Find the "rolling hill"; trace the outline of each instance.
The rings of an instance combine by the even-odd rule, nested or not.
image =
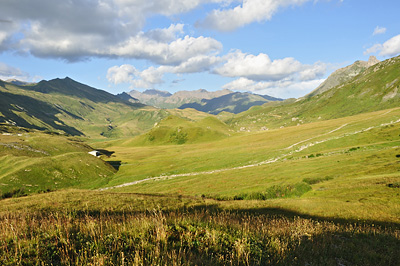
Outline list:
[[[93,188],[102,184],[107,184],[110,180],[116,171],[111,165],[87,153],[93,149],[78,139],[61,135],[46,133],[36,130],[7,125],[0,125],[0,193],[4,198],[8,194],[11,196],[16,193],[28,194],[63,189],[68,187],[83,188]]]
[[[216,118],[211,116],[195,121],[185,118],[171,115],[157,123],[149,132],[148,132],[135,138],[132,140],[124,143],[124,145],[129,146],[163,145],[176,145],[194,143],[199,143],[220,140],[229,136],[230,136],[230,129],[227,125]]]

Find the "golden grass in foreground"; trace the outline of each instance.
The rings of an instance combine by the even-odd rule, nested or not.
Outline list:
[[[63,191],[23,198],[2,200],[0,208],[0,264],[5,265],[267,265],[399,265],[400,259],[397,253],[400,247],[400,232],[398,224],[386,224],[356,223],[352,221],[335,221],[303,216],[282,209],[262,208],[235,208],[235,202],[228,202],[233,205],[223,207],[228,203],[196,198],[126,194],[118,194],[83,191]]]

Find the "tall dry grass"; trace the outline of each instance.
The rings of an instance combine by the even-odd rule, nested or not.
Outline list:
[[[4,212],[0,215],[0,265],[7,265],[340,265],[400,265],[398,253],[400,249],[400,231],[398,227],[369,224],[345,223],[338,223],[282,214],[255,213],[234,211],[224,211],[212,206],[198,206],[193,208],[169,211],[158,208],[145,211],[130,212],[107,210],[40,209],[32,211]]]

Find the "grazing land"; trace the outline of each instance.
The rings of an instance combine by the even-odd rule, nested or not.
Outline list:
[[[0,265],[400,265],[400,119],[398,70],[400,65],[398,57],[374,65],[340,85],[302,99],[270,103],[236,115],[223,112],[217,115],[206,114],[193,109],[163,110],[130,103],[69,79],[42,82],[36,85],[19,86],[4,82],[0,84],[1,101],[0,123]],[[90,155],[91,150],[99,152],[101,156]]]

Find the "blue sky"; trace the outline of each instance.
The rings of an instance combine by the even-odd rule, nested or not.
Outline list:
[[[245,0],[67,0],[0,0],[0,79],[6,80],[12,78],[33,82],[46,79],[69,77],[86,84],[115,94],[133,89],[141,91],[152,88],[169,91],[206,89],[210,90],[227,89],[265,94],[281,98],[300,97],[315,89],[332,71],[358,60],[366,60],[372,55],[383,60],[400,54],[400,1],[394,0]]]

